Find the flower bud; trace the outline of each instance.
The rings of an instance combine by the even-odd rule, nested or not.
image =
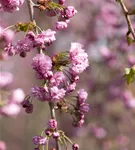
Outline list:
[[[57,127],[57,121],[54,119],[50,119],[48,123],[48,128],[51,129],[56,129]]]
[[[21,104],[23,108],[25,108],[29,107],[31,103],[30,104],[29,100],[24,100]]]
[[[46,128],[45,133],[47,136],[51,136],[53,134],[50,132],[51,131],[47,129]]]
[[[77,12],[77,11],[73,6],[69,6],[65,8],[65,18],[68,19],[74,16]]]
[[[59,132],[53,132],[53,138],[58,138],[60,136]]]
[[[57,23],[56,21],[55,28],[57,30],[59,30],[67,28],[67,26],[68,26],[66,22],[62,21],[58,21]]]
[[[30,104],[25,110],[25,112],[29,114],[33,112],[33,104]]]
[[[47,138],[46,137],[38,136],[34,136],[32,139],[33,143],[36,145],[45,145],[47,141]]]
[[[64,4],[66,0],[59,0],[59,4],[64,5]]]
[[[79,149],[79,145],[77,144],[73,144],[72,146],[72,150],[78,150]]]

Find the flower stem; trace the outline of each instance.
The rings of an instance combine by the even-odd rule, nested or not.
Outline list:
[[[49,103],[50,110],[51,118],[56,120],[56,116],[54,107],[54,103],[50,102]],[[56,150],[60,150],[60,145],[58,139],[56,139]]]
[[[31,0],[27,0],[28,6],[29,11],[30,19],[33,23],[35,26],[35,31],[37,35],[38,33],[38,29],[36,23],[36,21],[34,15],[34,8],[33,1]],[[42,53],[42,49],[40,47],[38,50],[39,53]]]

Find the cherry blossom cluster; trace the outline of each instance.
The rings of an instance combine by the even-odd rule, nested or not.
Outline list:
[[[30,7],[36,7],[42,11],[44,10],[49,17],[57,16],[58,20],[55,25],[55,29],[53,30],[49,29],[45,30],[40,29],[34,21],[26,23],[18,23],[15,25],[11,26],[16,33],[23,32],[25,33],[25,37],[15,43],[13,40],[9,41],[5,44],[4,52],[9,56],[13,56],[18,54],[22,57],[26,57],[27,53],[35,49],[39,53],[32,59],[32,69],[35,71],[37,79],[41,80],[42,84],[41,86],[36,86],[31,88],[30,92],[24,99],[20,90],[17,91],[17,93],[13,92],[9,97],[10,100],[7,103],[7,105],[13,105],[10,107],[6,107],[2,106],[1,111],[3,114],[3,110],[7,110],[14,109],[11,112],[15,114],[14,110],[16,110],[12,103],[13,99],[16,104],[21,103],[23,107],[27,113],[32,113],[34,108],[33,101],[48,102],[51,110],[58,111],[70,114],[73,118],[73,125],[77,127],[81,127],[84,122],[84,116],[89,110],[89,104],[85,103],[88,95],[87,92],[83,89],[78,90],[77,95],[69,100],[70,94],[75,91],[77,82],[79,80],[79,76],[89,65],[88,56],[84,49],[82,44],[76,42],[72,42],[71,45],[70,50],[65,52],[61,52],[51,57],[47,55],[47,49],[56,39],[55,35],[57,30],[67,28],[68,24],[70,21],[69,19],[73,17],[78,11],[72,6],[66,6],[64,0],[60,0],[56,3],[49,0],[38,0],[36,5],[32,1],[28,1]],[[49,120],[47,129],[38,136],[33,136],[33,143],[38,146],[35,150],[41,149],[44,145],[48,145],[49,140],[52,136],[59,144],[62,139],[67,149],[66,141],[71,142],[73,150],[79,150],[79,145],[74,143],[67,137],[63,131],[59,130],[57,126],[57,122],[53,116],[50,116],[53,118]],[[0,7],[2,11],[13,12],[17,11],[24,1],[18,0],[8,0],[4,1],[0,0]],[[1,34],[4,35],[7,31],[8,28],[1,31]],[[22,96],[23,100],[18,98],[18,92],[22,99]]]
[[[36,35],[35,35],[33,31],[29,31],[26,35],[24,39],[20,40],[18,40],[16,44],[12,44],[12,42],[9,42],[5,48],[6,49],[4,49],[6,53],[10,56],[17,55],[15,54],[20,54],[20,56],[25,57],[27,52],[29,52],[34,48],[41,48],[45,50],[47,46],[49,46],[52,42],[56,40],[55,36],[56,32],[51,30],[52,29],[47,29],[49,30],[43,31],[40,33]]]
[[[65,5],[66,1],[67,0],[59,0],[58,3],[54,3],[49,0],[45,1],[47,0],[38,0],[37,4],[39,4],[38,8],[42,11],[42,10],[46,10],[46,14],[51,17],[56,16],[57,16],[58,20],[55,24],[55,27],[53,27],[57,30],[59,30],[64,29],[68,27],[68,23],[70,22],[70,18],[72,18],[77,12],[77,10],[72,6],[67,6]],[[57,6],[53,9],[49,9],[54,6],[51,5],[55,5]]]
[[[32,88],[31,87],[30,94],[23,103],[23,107],[28,109],[31,105],[29,101],[31,101],[31,99],[35,98],[40,101],[43,102],[47,101],[48,102],[54,102],[59,107],[56,109],[62,109],[62,105],[63,106],[67,105],[66,111],[68,111],[73,114],[78,118],[77,121],[78,122],[76,125],[81,127],[84,122],[84,114],[88,112],[89,108],[89,105],[85,102],[87,98],[87,92],[86,92],[82,89],[78,91],[78,95],[75,102],[76,104],[75,109],[71,110],[70,109],[69,105],[66,99],[66,95],[68,95],[75,90],[76,86],[76,84],[79,78],[79,74],[83,72],[88,66],[88,55],[86,54],[84,49],[82,49],[82,45],[78,43],[72,43],[70,49],[68,53],[67,52],[62,56],[63,61],[58,59],[61,57],[61,53],[56,56],[53,56],[52,59],[47,55],[43,54],[45,53],[37,54],[33,59],[32,64],[32,68],[36,71],[36,75],[37,79],[44,80],[43,86],[39,87],[38,85]],[[69,70],[67,66],[67,64],[69,66]],[[58,65],[61,63],[60,67]],[[59,70],[61,67],[61,71]]]

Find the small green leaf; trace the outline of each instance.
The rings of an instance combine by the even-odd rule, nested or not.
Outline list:
[[[26,32],[30,30],[33,30],[35,26],[32,22],[27,22],[29,23],[18,23],[16,26],[17,30],[20,31]]]
[[[49,9],[53,9],[53,10],[57,9],[62,10],[65,8],[64,6],[54,2],[49,2],[48,5],[47,9],[48,8]]]
[[[128,85],[134,82],[135,78],[135,67],[134,66],[131,68],[125,68],[125,75],[122,77],[125,77]]]
[[[135,42],[131,37],[127,36],[127,42],[129,46],[133,43]]]

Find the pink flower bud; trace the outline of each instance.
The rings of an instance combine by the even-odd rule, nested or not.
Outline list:
[[[33,112],[33,104],[30,104],[27,108],[26,106],[25,112],[29,114]]]
[[[47,136],[51,136],[52,134],[50,130],[47,129],[46,128],[45,133]]]
[[[48,123],[48,128],[51,129],[49,128],[53,129],[56,129],[57,127],[57,121],[54,119],[50,119]]]
[[[66,22],[62,21],[58,21],[57,23],[56,21],[55,28],[57,30],[59,30],[67,28],[67,26],[68,26]]]
[[[81,104],[85,102],[88,96],[88,94],[84,89],[80,89],[78,92],[78,103]]]
[[[38,136],[34,136],[32,139],[33,143],[36,145],[45,145],[47,141],[47,138],[46,137]]]
[[[68,19],[74,16],[77,12],[77,11],[73,6],[69,6],[65,8],[65,15],[64,15],[66,19]]]
[[[29,107],[31,103],[30,104],[29,100],[25,99],[27,100],[24,100],[21,104],[23,108],[25,108]]]
[[[66,0],[59,0],[59,4],[64,5],[64,4]]]
[[[59,132],[53,132],[53,138],[58,138],[60,136]]]
[[[82,119],[77,122],[77,127],[82,127],[82,126],[84,123],[84,119]]]
[[[79,145],[77,144],[73,144],[72,146],[72,150],[78,150],[79,149]]]

